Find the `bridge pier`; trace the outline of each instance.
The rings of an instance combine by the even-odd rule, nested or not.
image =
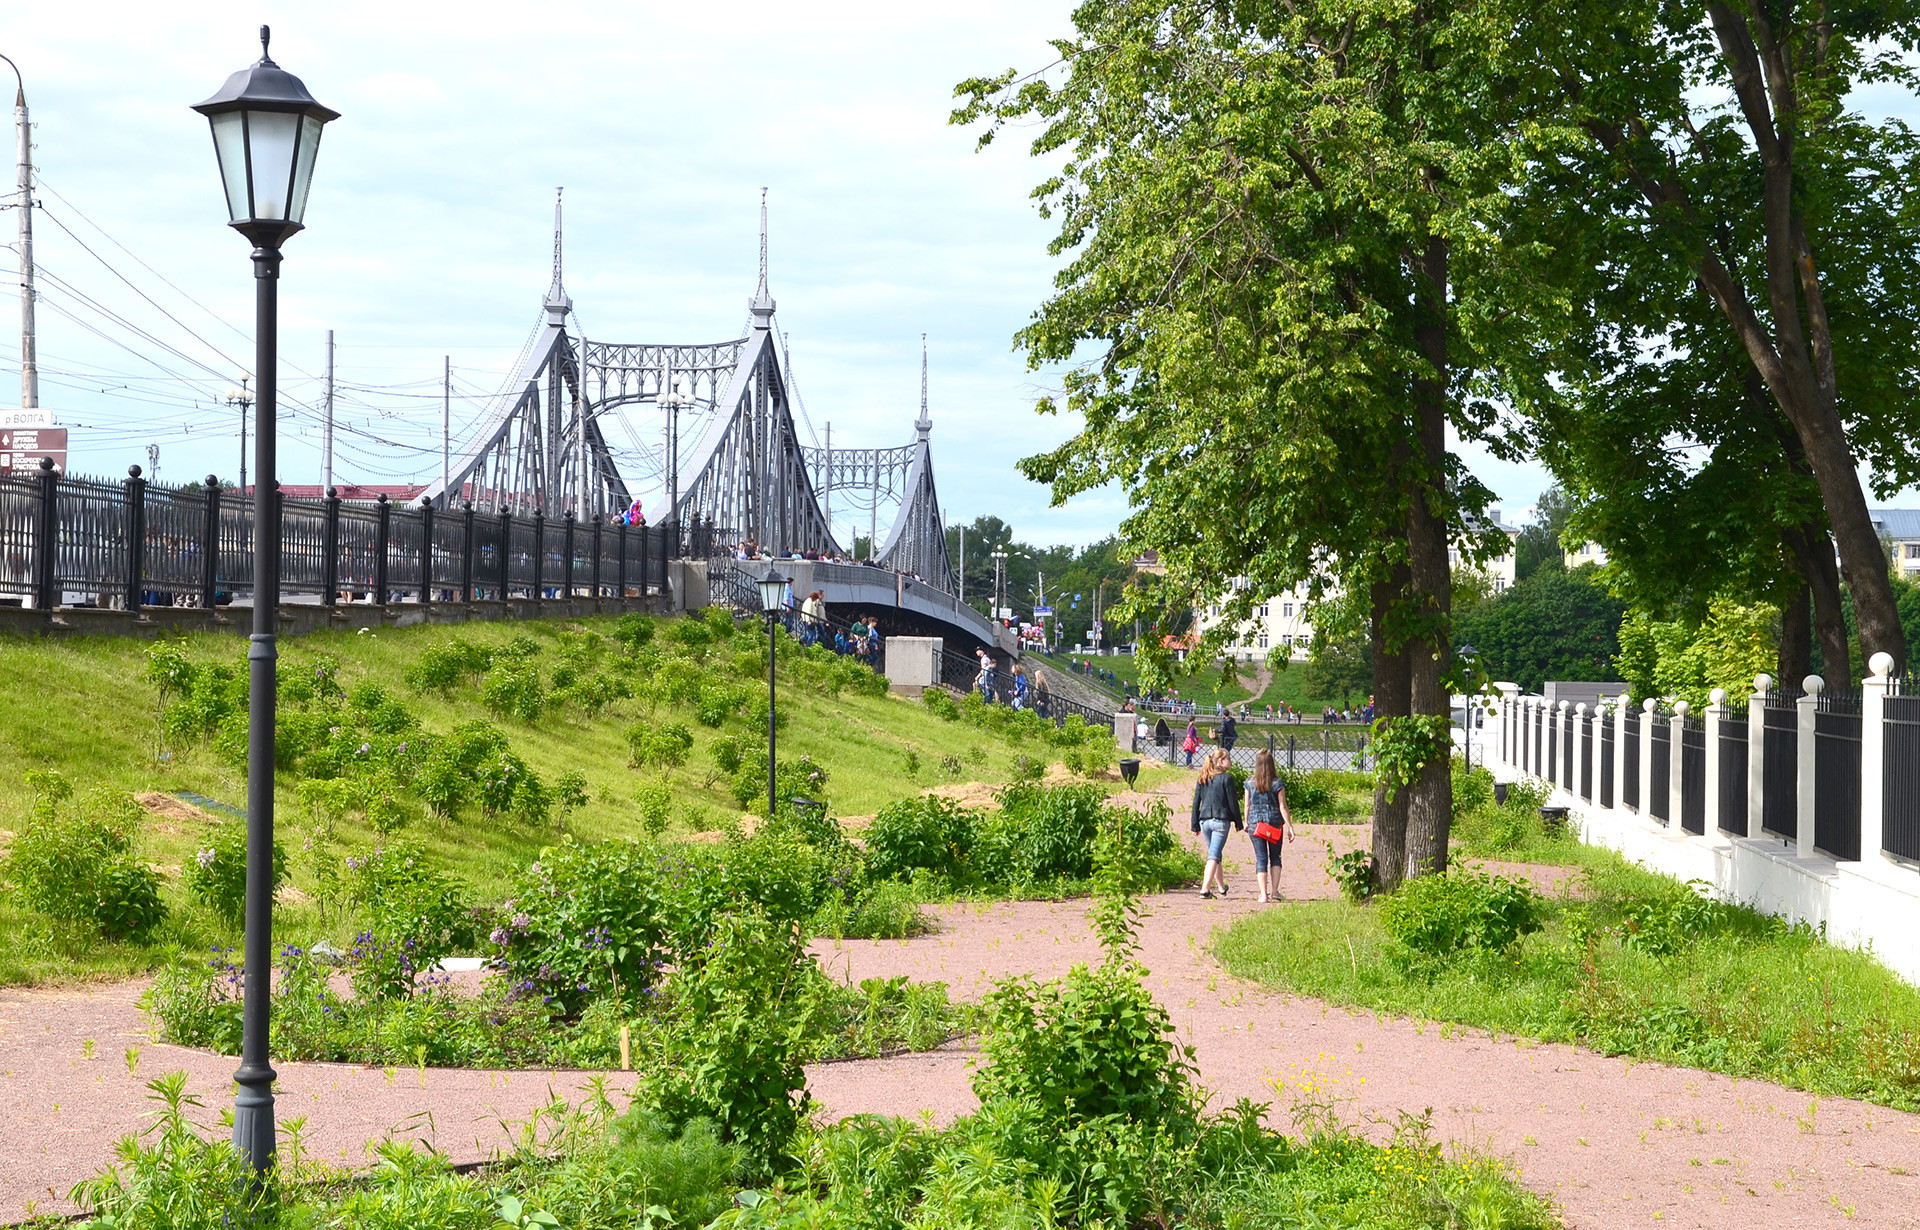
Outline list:
[[[943,637],[889,636],[884,641],[884,672],[892,690],[918,700],[927,688],[941,683],[941,660],[944,644]]]

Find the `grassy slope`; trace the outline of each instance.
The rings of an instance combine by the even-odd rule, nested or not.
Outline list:
[[[17,828],[31,801],[20,777],[27,768],[53,768],[71,777],[80,793],[97,786],[126,791],[188,791],[243,806],[245,777],[204,746],[161,748],[156,688],[145,679],[146,644],[122,638],[0,638],[0,831]],[[716,737],[745,729],[737,718],[717,732],[697,725],[690,706],[663,706],[651,716],[639,701],[627,700],[592,719],[576,710],[552,711],[533,726],[508,718],[491,719],[512,739],[513,748],[549,783],[570,769],[585,776],[592,802],[561,826],[524,829],[468,811],[453,821],[422,819],[406,831],[486,901],[502,897],[513,875],[566,832],[584,841],[640,834],[634,792],[642,776],[627,767],[626,729],[636,721],[684,721],[697,739],[686,766],[672,773],[676,806],[671,834],[711,829],[739,810],[707,752]],[[962,723],[943,721],[899,696],[828,696],[783,684],[778,701],[789,720],[779,733],[782,760],[807,754],[831,771],[828,793],[835,815],[870,814],[888,802],[949,779],[941,758],[958,757],[964,781],[1007,782],[1017,754],[1046,757],[1039,744],[1016,744]],[[409,706],[429,731],[448,732],[456,723],[489,717],[472,684],[448,696],[410,694],[403,681],[405,667],[424,646],[457,637],[498,648],[524,633],[544,643],[560,630],[609,631],[612,620],[411,627],[366,634],[329,633],[281,641],[282,670],[299,670],[323,653],[340,659],[342,685],[377,682]],[[151,965],[150,946],[102,945],[83,932],[49,923],[0,898],[0,984],[131,972]],[[188,905],[176,882],[179,864],[204,844],[202,827],[192,823],[150,821],[141,835],[142,854],[169,874],[165,896],[175,915],[151,949],[170,943],[196,946],[231,937],[217,919]],[[301,845],[311,819],[282,776],[277,797],[278,835],[292,856],[294,888],[313,888]],[[206,634],[186,642],[193,659],[244,666],[244,640]],[[313,907],[297,904],[280,909],[282,934],[303,937],[323,927]],[[370,844],[375,835],[348,819],[337,830],[349,844]],[[545,673],[559,662],[550,649],[535,657]],[[919,753],[919,773],[905,769],[908,749]]]

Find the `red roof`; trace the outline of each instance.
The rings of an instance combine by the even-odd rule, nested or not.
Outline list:
[[[407,483],[403,484],[336,484],[335,489],[342,500],[375,502],[383,493],[391,502],[408,503],[418,498],[427,489],[424,484]],[[323,488],[316,484],[283,484],[279,488],[284,497],[302,499],[321,499],[325,493]],[[250,485],[245,490],[250,496],[254,488]]]

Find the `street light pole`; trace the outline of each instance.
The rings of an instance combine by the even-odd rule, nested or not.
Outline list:
[[[279,537],[276,465],[277,286],[283,242],[301,230],[321,128],[339,114],[317,103],[298,79],[278,67],[268,55],[269,29],[261,26],[261,60],[230,77],[218,93],[193,109],[209,118],[232,226],[251,242],[256,290],[254,561],[254,606],[249,652],[248,810],[244,953],[245,972],[241,1066],[236,1073],[233,1143],[258,1175],[271,1167],[275,1150],[273,1072],[269,1059],[274,803],[276,629],[279,588]]]
[[[768,822],[773,822],[776,812],[776,668],[777,618],[786,608],[786,589],[791,579],[782,575],[775,566],[758,583],[764,613],[767,619],[769,642],[769,708],[767,734],[768,742]]]

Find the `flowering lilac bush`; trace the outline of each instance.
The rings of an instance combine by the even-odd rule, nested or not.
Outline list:
[[[593,999],[608,994],[633,1002],[650,990],[673,955],[670,894],[672,871],[652,847],[616,841],[584,845],[569,841],[546,850],[520,879],[500,923],[488,937],[516,995],[546,1003],[563,1016],[574,1017]]]

